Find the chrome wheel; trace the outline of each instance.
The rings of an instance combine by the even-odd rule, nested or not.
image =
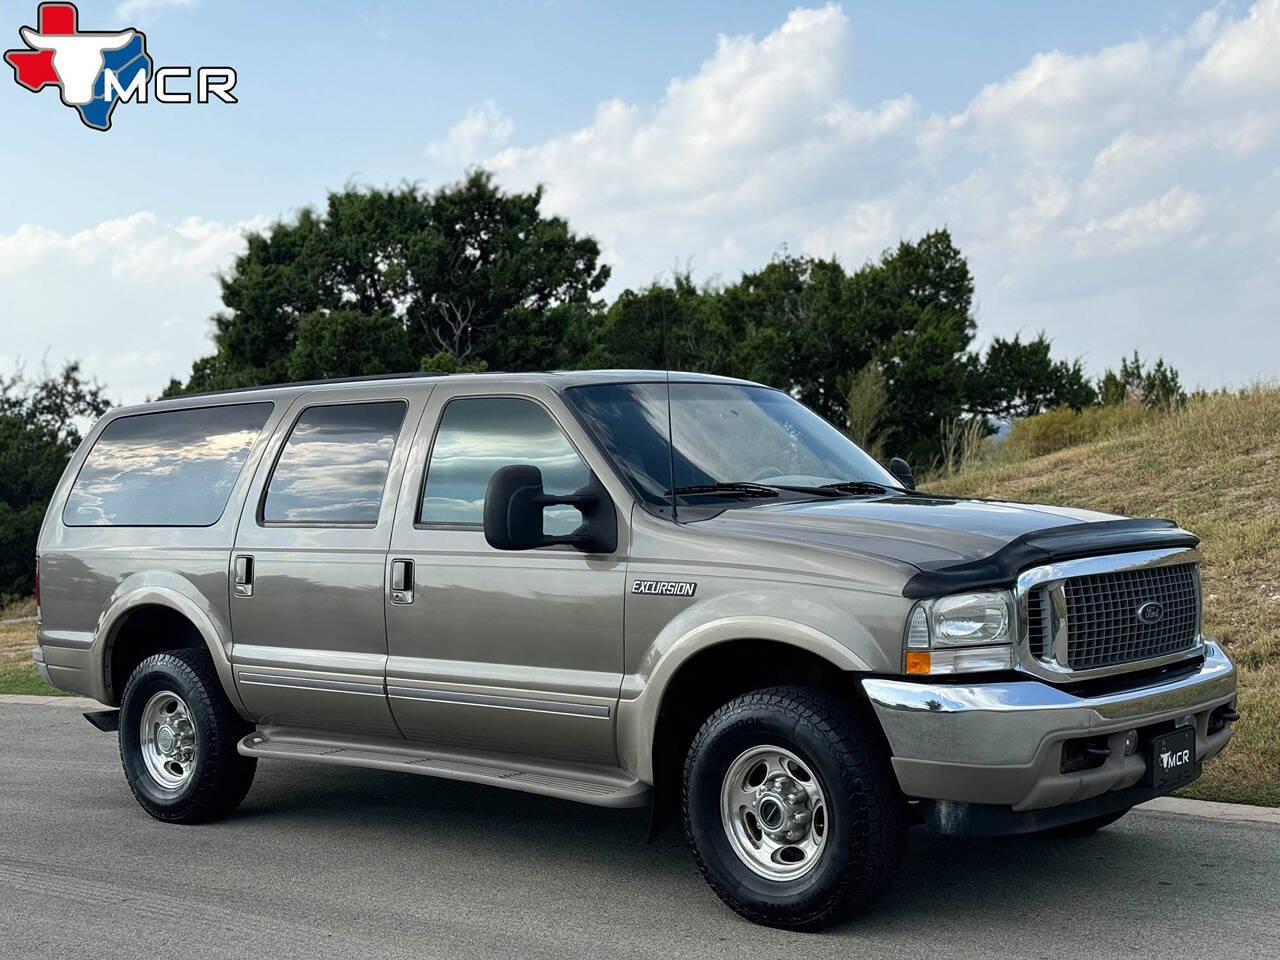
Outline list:
[[[197,742],[195,728],[187,705],[180,696],[168,691],[162,691],[152,696],[143,709],[140,722],[140,749],[147,772],[156,783],[165,789],[178,790],[185,786],[192,776],[195,764]]]
[[[792,752],[777,746],[761,745],[743,752],[729,766],[721,787],[721,819],[731,845],[737,855],[752,871],[770,880],[793,880],[805,875],[815,867],[823,851],[829,827],[824,793],[816,777],[805,762]]]

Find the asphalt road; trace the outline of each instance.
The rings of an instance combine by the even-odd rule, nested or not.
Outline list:
[[[237,816],[200,828],[154,822],[135,804],[121,776],[115,736],[94,731],[71,706],[0,704],[0,957],[287,958],[425,957],[596,958],[933,958],[1274,958],[1280,955],[1280,828],[1139,811],[1096,836],[1073,840],[954,841],[915,831],[902,877],[876,910],[826,933],[802,935],[754,927],[724,909],[699,877],[676,829],[648,845],[642,811],[610,811],[477,786],[405,775],[277,762],[260,764],[256,783]]]

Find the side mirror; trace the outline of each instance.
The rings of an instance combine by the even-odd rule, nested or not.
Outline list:
[[[916,485],[912,471],[908,463],[902,458],[894,457],[890,462],[888,466],[889,471],[907,490],[916,490]]]
[[[502,550],[524,550],[564,544],[589,553],[610,553],[617,548],[616,516],[612,501],[594,474],[583,488],[568,496],[552,496],[545,493],[541,471],[533,465],[515,464],[500,468],[491,477],[486,490],[483,516],[485,537],[490,546]],[[543,512],[548,506],[569,505],[583,514],[583,522],[573,533],[566,536],[547,536],[543,529]]]

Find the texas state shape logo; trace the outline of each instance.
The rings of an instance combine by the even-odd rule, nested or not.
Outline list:
[[[18,32],[26,47],[6,51],[3,58],[14,70],[16,83],[33,92],[39,92],[47,86],[57,86],[63,104],[76,110],[85,126],[101,131],[110,130],[112,115],[123,93],[136,84],[144,89],[152,76],[153,62],[147,52],[145,33],[132,28],[114,32],[79,30],[79,12],[73,3],[47,2],[37,7],[37,27],[22,26]]]

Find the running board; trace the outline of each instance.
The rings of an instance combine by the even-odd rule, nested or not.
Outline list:
[[[532,762],[506,755],[453,754],[436,749],[420,748],[406,742],[349,739],[294,729],[267,727],[247,735],[238,743],[238,752],[245,756],[389,770],[485,784],[606,807],[640,807],[648,803],[649,787],[620,769],[570,763]]]

